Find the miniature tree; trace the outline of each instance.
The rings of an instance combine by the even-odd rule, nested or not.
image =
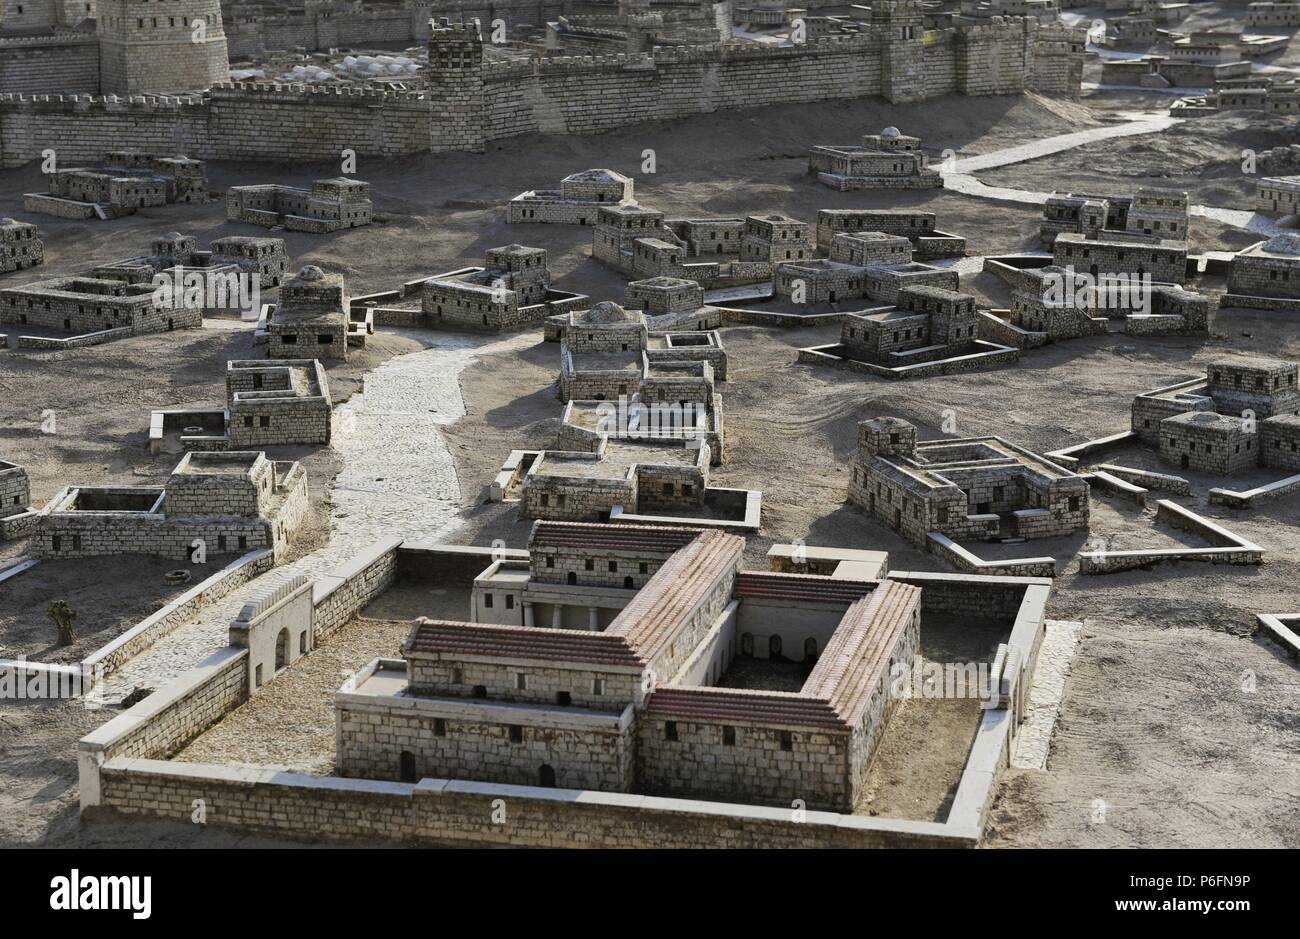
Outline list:
[[[72,645],[76,640],[73,625],[78,617],[78,612],[72,609],[66,600],[58,600],[51,603],[47,610],[47,617],[56,625],[58,636],[58,645],[63,646]]]

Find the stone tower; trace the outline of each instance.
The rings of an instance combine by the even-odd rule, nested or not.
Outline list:
[[[924,47],[923,11],[920,0],[873,0],[871,21],[874,31],[881,41],[881,79],[882,95],[893,104],[922,100],[925,96]]]
[[[100,43],[100,82],[104,94],[133,94],[203,90],[229,78],[228,53],[219,0],[170,0],[166,4],[144,0],[97,0],[97,30]]]
[[[485,147],[484,116],[483,41],[477,21],[452,23],[445,16],[436,24],[431,24],[428,45],[428,82],[434,109],[431,124],[432,143],[435,150],[455,150],[482,152]]]
[[[860,457],[899,455],[909,456],[914,452],[916,445],[916,429],[913,424],[900,418],[890,417],[879,417],[858,423],[858,443]]]

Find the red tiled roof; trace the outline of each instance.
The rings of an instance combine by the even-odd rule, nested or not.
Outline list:
[[[874,591],[880,582],[875,581],[839,579],[821,575],[764,572],[758,571],[743,571],[738,574],[735,587],[735,596],[742,598],[795,601],[823,602],[851,604]]]
[[[645,712],[647,716],[663,720],[698,721],[712,723],[753,723],[812,727],[845,731],[850,729],[826,701],[799,693],[705,687],[667,687],[657,689],[647,699]]]
[[[407,657],[426,655],[470,655],[551,661],[579,662],[603,665],[640,668],[641,662],[622,637],[584,631],[487,624],[478,624],[421,618],[416,620],[400,651]]]
[[[701,534],[701,530],[681,528],[540,520],[535,522],[529,540],[529,549],[560,548],[573,548],[597,551],[605,550],[669,554],[684,547]]]
[[[850,607],[801,690],[797,693],[709,687],[662,687],[653,692],[646,702],[646,714],[662,720],[693,720],[715,723],[790,725],[848,732],[860,723],[879,679],[889,680],[888,660],[920,599],[921,588],[886,580]]]
[[[673,554],[618,615],[606,630],[606,634],[624,637],[631,648],[647,663],[677,635],[689,615],[720,579],[737,570],[744,547],[743,538],[718,531],[700,532],[690,544]]]
[[[849,608],[800,692],[825,699],[850,727],[858,724],[880,679],[889,680],[888,668],[890,655],[920,604],[921,589],[917,587],[891,580],[882,582],[881,587]]]

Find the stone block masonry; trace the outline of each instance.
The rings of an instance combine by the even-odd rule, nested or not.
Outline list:
[[[19,222],[11,218],[0,218],[0,274],[21,270],[43,263],[44,259],[44,246],[35,225]]]
[[[731,43],[656,50],[654,54],[548,58],[501,65],[484,63],[474,52],[475,38],[458,34],[436,68],[428,91],[391,91],[351,85],[323,86],[219,83],[200,93],[129,97],[0,95],[0,166],[17,166],[38,158],[44,148],[58,149],[64,161],[86,161],[115,146],[163,147],[202,159],[332,161],[347,147],[366,157],[463,150],[482,151],[489,142],[529,133],[586,135],[651,120],[664,120],[736,108],[882,95],[892,102],[916,101],[942,94],[1020,94],[1044,73],[1034,64],[1040,27],[1032,20],[999,17],[979,26],[928,31],[929,43],[915,42],[914,59],[899,77],[891,71],[905,64],[887,54],[886,34],[874,29],[855,37],[814,40],[797,47],[770,48],[756,44]],[[951,69],[962,44],[971,45],[960,78],[932,83],[922,76]],[[1044,93],[1078,94],[1055,77]],[[1082,61],[1082,48],[1062,55]]]

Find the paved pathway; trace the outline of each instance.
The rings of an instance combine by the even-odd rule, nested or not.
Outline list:
[[[1073,149],[1101,140],[1162,132],[1182,120],[1164,112],[1121,112],[1128,119],[1123,123],[1053,136],[1024,144],[954,161],[952,169],[944,175],[945,189],[974,197],[1014,203],[1042,205],[1053,193],[988,185],[972,175],[976,172],[1014,164]],[[1197,204],[1189,206],[1189,215],[1209,218],[1268,237],[1291,229],[1282,228],[1272,219],[1254,212]]]
[[[457,526],[460,491],[453,459],[439,428],[463,416],[464,404],[459,382],[459,373],[481,353],[523,347],[536,341],[536,335],[521,334],[504,338],[438,334],[436,347],[392,358],[365,377],[364,392],[335,409],[333,443],[345,465],[333,484],[330,541],[315,552],[268,572],[204,610],[199,619],[174,631],[108,678],[103,699],[114,702],[138,685],[155,688],[178,676],[211,652],[227,645],[227,628],[251,594],[283,582],[300,573],[322,573],[348,560],[359,548],[386,536],[438,539]],[[430,334],[410,332],[427,340]]]
[[[1052,735],[1064,696],[1065,682],[1082,634],[1082,623],[1048,620],[1030,691],[1025,719],[1019,731],[1011,762],[1014,767],[1030,769],[1046,769]]]

